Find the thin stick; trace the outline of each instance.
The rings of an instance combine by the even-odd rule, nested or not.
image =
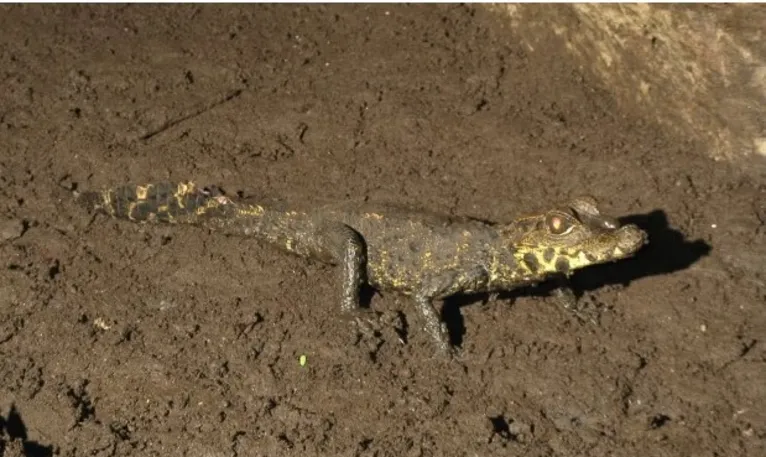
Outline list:
[[[218,99],[200,106],[189,113],[168,121],[157,128],[146,133],[139,138],[140,140],[145,141],[185,121],[198,116],[241,95],[242,91],[241,88],[228,93],[224,96]]]

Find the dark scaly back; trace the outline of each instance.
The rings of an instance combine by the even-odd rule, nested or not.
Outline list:
[[[174,183],[161,182],[144,185],[128,185],[97,191],[84,192],[78,197],[78,201],[91,211],[104,213],[117,218],[140,222],[195,223],[217,217],[221,217],[234,209],[230,200],[216,189],[200,188],[191,182]]]

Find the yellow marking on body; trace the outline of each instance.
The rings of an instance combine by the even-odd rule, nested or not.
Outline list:
[[[245,216],[262,216],[264,213],[264,207],[257,205],[247,205],[249,206],[242,207],[238,209],[239,214]],[[227,201],[226,203],[228,203],[228,199]]]
[[[130,220],[135,221],[135,219],[133,216],[133,211],[136,207],[137,206],[136,202],[130,202],[128,206],[128,210],[127,215]]]
[[[523,252],[517,252],[516,259],[520,267],[532,275],[547,272],[557,272],[556,263],[559,259],[566,259],[569,264],[569,271],[572,272],[577,269],[580,269],[594,264],[594,262],[588,259],[585,253],[581,251],[574,255],[570,252],[564,249],[554,249],[554,253],[550,261],[545,261],[544,250],[538,251],[535,250]],[[530,253],[535,254],[539,267],[536,273],[531,271],[523,260],[524,255]]]
[[[453,257],[453,261],[458,262],[463,252],[471,249],[471,244],[466,242],[467,243],[462,243],[458,244],[457,249],[456,255],[454,256]]]
[[[554,249],[554,254],[551,259],[552,260],[546,262],[543,255],[538,255],[537,258],[542,270],[549,272],[556,272],[556,262],[562,258],[566,259],[569,263],[570,271],[590,264],[584,253],[580,253],[577,258],[575,257],[565,250],[559,249]]]
[[[519,269],[522,269],[525,273],[529,273],[529,271],[521,261],[521,257],[515,257],[516,265],[512,268],[500,261],[500,257],[493,253],[489,267],[489,282],[492,283],[501,282],[499,283],[514,281],[519,279]]]
[[[380,264],[380,268],[384,270],[386,269],[384,268],[388,262],[388,252],[385,250],[381,250],[379,256]]]
[[[383,215],[376,213],[373,212],[369,213],[365,213],[364,212],[363,217],[368,218],[379,220],[383,219],[384,217]]]
[[[177,185],[176,192],[174,196],[180,209],[184,209],[185,207],[183,203],[183,197],[189,194],[193,193],[195,187],[193,183],[189,182],[188,184],[182,182]]]
[[[277,243],[279,239],[278,235],[270,233],[268,233],[265,235],[266,241],[272,244],[277,244]]]
[[[432,252],[430,251],[425,251],[422,256],[423,262],[423,267],[427,269],[428,267],[429,269],[432,265],[432,261],[431,263],[432,257]]]
[[[572,270],[588,266],[595,263],[587,259],[585,252],[580,251],[576,257],[572,256],[565,257],[569,260],[570,270]]]
[[[524,260],[524,256],[531,253],[531,254],[535,255],[536,260],[538,257],[533,250],[525,249],[515,251],[514,258],[516,262],[516,268],[517,272],[516,277],[525,277],[539,275],[540,273],[540,269],[536,272],[532,271]],[[540,263],[538,260],[538,266]]]
[[[116,202],[111,191],[110,190],[99,192],[99,196],[102,198],[100,204],[96,204],[96,208],[102,208],[107,211],[107,213],[113,216],[116,212]]]
[[[390,274],[388,266],[390,265],[389,258],[389,252],[385,250],[381,250],[379,254],[379,261],[377,267],[372,270],[376,271],[378,275],[381,279],[385,279],[385,282],[389,283],[392,287],[399,288],[403,286],[404,282],[396,273]]]
[[[472,237],[472,233],[467,230],[463,230],[461,234],[462,236],[462,242],[457,245],[457,250],[456,254],[452,257],[452,263],[447,267],[451,268],[455,268],[459,266],[461,262],[462,254],[466,251],[470,251],[472,247],[472,242],[468,239]]]
[[[294,240],[291,238],[287,238],[285,241],[285,246],[288,251],[293,252],[294,252]]]
[[[150,185],[142,186],[136,186],[135,192],[136,194],[137,199],[142,200],[146,200],[148,196],[148,192],[152,186],[150,183]]]
[[[216,208],[229,202],[229,200],[224,197],[216,197],[218,198],[210,199],[206,200],[203,205],[196,208],[195,213],[197,216],[201,216],[211,209]]]
[[[544,255],[540,256],[536,256],[540,264],[543,271],[556,271],[555,265],[556,261],[562,254],[560,250],[554,248],[554,253],[550,261],[546,261]]]
[[[403,279],[398,277],[393,277],[395,278],[390,278],[390,283],[394,288],[399,289],[405,288],[407,282]]]
[[[176,195],[183,196],[193,192],[194,191],[196,187],[193,182],[190,182],[186,183],[182,182],[177,185]]]

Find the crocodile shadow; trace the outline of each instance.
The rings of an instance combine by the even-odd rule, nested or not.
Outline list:
[[[713,248],[703,240],[687,241],[681,232],[670,227],[668,221],[666,213],[660,210],[656,210],[644,215],[634,215],[618,219],[622,225],[633,223],[648,233],[650,242],[634,257],[610,264],[600,265],[587,268],[575,273],[572,277],[572,286],[576,293],[580,293],[594,290],[606,285],[628,285],[632,280],[652,276],[668,274],[686,269],[700,259],[708,255]]]
[[[7,417],[0,416],[0,445],[6,436],[9,438],[5,448],[14,440],[21,440],[24,455],[28,457],[49,457],[53,455],[53,450],[52,446],[45,446],[33,441],[28,440],[27,429],[16,407],[13,403]],[[2,451],[2,446],[0,446],[0,451]]]
[[[712,247],[703,240],[687,241],[681,232],[669,226],[667,215],[663,210],[656,210],[647,214],[633,215],[618,219],[622,225],[633,223],[648,233],[649,243],[637,253],[635,257],[607,264],[593,266],[575,272],[570,279],[569,284],[576,296],[610,285],[628,286],[631,281],[645,277],[667,274],[686,269],[711,251]],[[442,312],[442,317],[448,327],[452,343],[460,347],[466,329],[460,308],[481,301],[487,302],[489,294],[473,294],[471,295],[458,295],[445,300]],[[555,282],[547,281],[537,286],[520,288],[497,295],[501,299],[514,299],[519,296],[547,296],[555,286]]]

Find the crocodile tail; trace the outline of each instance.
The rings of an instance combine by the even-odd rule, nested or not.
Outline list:
[[[90,211],[102,213],[118,218],[141,222],[195,223],[213,217],[220,217],[234,208],[234,204],[216,188],[201,188],[190,182],[172,183],[166,182],[144,185],[127,185],[100,191],[84,192],[78,196],[78,201]]]

